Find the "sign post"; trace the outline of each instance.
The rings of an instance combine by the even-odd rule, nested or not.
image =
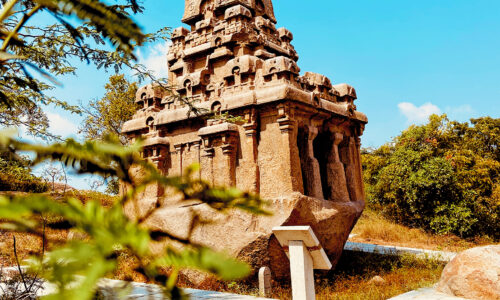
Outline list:
[[[290,266],[292,285],[292,298],[295,300],[315,300],[314,269],[329,270],[333,267],[331,263],[310,226],[282,226],[273,228],[273,232],[286,253],[290,260]]]

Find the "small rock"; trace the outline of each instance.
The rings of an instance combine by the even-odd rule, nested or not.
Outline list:
[[[437,290],[438,291],[454,296],[471,299],[500,300],[500,245],[488,246],[470,249],[460,253],[444,268]]]
[[[70,230],[67,236],[67,240],[85,240],[88,236],[87,234],[79,231],[74,230]]]
[[[369,283],[372,284],[378,285],[382,285],[386,283],[386,280],[384,279],[380,276],[374,276],[373,278],[369,280]]]

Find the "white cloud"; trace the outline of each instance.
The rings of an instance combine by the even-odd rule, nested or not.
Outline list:
[[[475,112],[471,105],[466,104],[456,107],[451,107],[449,106],[445,109],[447,113],[458,114],[470,114]]]
[[[397,104],[400,111],[407,119],[408,123],[418,124],[425,123],[428,119],[430,115],[435,114],[441,114],[441,110],[435,105],[429,102],[422,105],[418,107],[412,103],[408,102],[404,102]]]
[[[49,113],[46,113],[48,120],[49,118],[50,125],[49,129],[51,133],[53,133],[57,135],[61,135],[63,137],[67,137],[72,135],[76,135],[78,132],[78,126],[67,119],[56,113],[52,113],[48,112]]]
[[[168,74],[168,68],[167,61],[166,57],[170,46],[170,42],[164,41],[166,42],[156,44],[152,47],[148,48],[148,53],[143,53],[140,48],[137,53],[138,62],[143,65],[149,70],[153,71],[154,75],[160,78],[166,78]]]
[[[455,107],[451,107],[449,106],[445,108],[445,111],[449,118],[454,120],[463,121],[467,121],[471,118],[476,117],[477,113],[473,108],[471,105],[465,104],[466,105],[462,105]]]

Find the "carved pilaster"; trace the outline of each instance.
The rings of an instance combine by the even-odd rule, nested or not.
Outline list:
[[[244,164],[244,168],[248,170],[245,174],[247,178],[243,179],[249,183],[247,189],[252,192],[258,193],[260,188],[260,175],[258,161],[258,142],[257,138],[258,120],[258,114],[255,108],[253,108],[245,112],[245,118],[246,122],[243,126],[245,133],[246,138],[245,141],[245,147],[241,150],[247,152],[243,155],[249,159],[241,163]]]
[[[177,155],[176,165],[176,169],[178,169],[178,173],[182,176],[183,172],[182,155],[183,157],[183,145],[181,144],[175,144],[174,146],[176,157]]]
[[[364,199],[365,198],[365,194],[363,178],[362,170],[361,155],[361,140],[359,136],[355,136],[357,137],[353,137],[353,144],[352,149],[356,167],[356,182],[357,198],[356,200]]]
[[[213,157],[215,153],[213,148],[209,137],[205,137],[202,141],[203,145],[203,151],[202,156],[205,157]]]
[[[203,139],[204,145],[204,157],[202,160],[202,164],[203,168],[208,167],[210,171],[208,172],[204,172],[204,178],[218,185],[235,186],[236,182],[236,155],[238,148],[238,128],[235,124],[226,123],[208,122],[213,125],[202,128],[198,131],[198,135]]]
[[[344,166],[340,159],[339,148],[339,144],[343,141],[344,137],[343,134],[337,132],[331,131],[333,141],[331,150],[328,158],[327,169],[327,176],[328,188],[330,192],[329,199],[336,202],[348,202],[350,199],[347,187],[347,184]]]
[[[361,184],[360,179],[360,174],[361,170],[359,167],[357,156],[356,145],[354,137],[351,136],[346,138],[342,144],[342,149],[340,149],[342,162],[344,163],[345,167],[346,179],[349,193],[351,201],[357,201],[362,199],[360,187]]]
[[[209,137],[204,137],[202,140],[203,150],[201,151],[200,164],[201,178],[209,182],[213,185],[214,183],[213,162],[213,159],[215,155],[215,149],[213,148]]]
[[[281,145],[277,144],[277,148],[276,151],[281,151],[283,158],[281,161],[281,166],[284,176],[283,180],[285,185],[286,190],[282,193],[295,192],[303,193],[304,191],[301,168],[300,165],[300,159],[299,150],[297,144],[297,132],[298,134],[297,122],[293,118],[293,110],[288,103],[285,104],[281,104],[277,106],[278,112],[278,117],[277,121],[281,134]]]
[[[306,152],[301,162],[302,166],[302,176],[304,179],[304,189],[307,194],[308,195],[316,198],[323,199],[323,192],[321,179],[320,168],[318,160],[314,157],[314,148],[313,143],[318,134],[318,129],[314,126],[308,126],[305,139],[307,139]]]
[[[225,134],[222,138],[222,145],[221,147],[225,166],[223,172],[224,184],[228,186],[236,186],[236,165],[237,139],[234,134]]]

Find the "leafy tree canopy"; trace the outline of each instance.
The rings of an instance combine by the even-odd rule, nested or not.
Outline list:
[[[110,135],[115,135],[123,145],[127,145],[127,140],[120,130],[126,121],[131,119],[137,109],[135,101],[135,94],[137,90],[137,83],[132,83],[127,80],[124,75],[112,75],[109,79],[105,86],[105,96],[98,100],[92,101],[87,105],[82,105],[82,109],[86,115],[80,132],[84,134],[85,138],[95,140],[103,140]]]
[[[2,0],[3,8],[0,17],[0,39],[1,43],[0,54],[0,126],[25,126],[30,134],[44,138],[58,138],[48,131],[48,121],[43,111],[43,105],[55,105],[75,113],[82,113],[79,107],[70,105],[62,99],[47,96],[44,92],[55,87],[58,83],[54,76],[71,75],[76,74],[75,61],[82,61],[94,64],[97,68],[111,69],[118,73],[124,67],[135,71],[140,80],[148,78],[154,81],[160,81],[142,65],[134,63],[133,48],[145,43],[168,39],[168,28],[164,28],[155,33],[145,35],[131,19],[129,15],[142,12],[142,7],[134,0],[118,0],[111,4],[96,0],[12,0],[8,1]],[[47,25],[39,25],[35,22],[28,22],[42,12],[51,15],[55,23]],[[73,15],[82,21],[77,26],[72,25],[70,20]],[[47,80],[41,81],[34,77],[37,72]],[[106,41],[117,48],[111,50]]]
[[[9,151],[4,150],[0,152],[0,191],[11,191],[32,192],[37,193],[46,191],[49,187],[42,180],[42,179],[31,174],[31,161],[26,156],[16,155]]]
[[[489,117],[483,117],[463,123],[449,120],[445,115],[440,116],[432,115],[427,124],[418,126],[412,125],[391,143],[374,150],[363,153],[363,166],[368,198],[371,204],[380,208],[393,218],[404,223],[424,228],[437,233],[453,233],[463,236],[488,235],[496,239],[500,239],[500,120]]]

